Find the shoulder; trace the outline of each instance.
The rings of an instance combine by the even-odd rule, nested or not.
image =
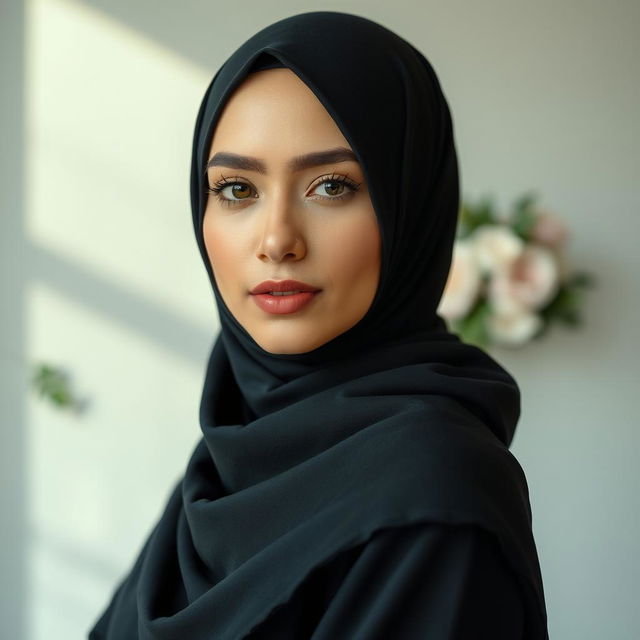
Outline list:
[[[522,540],[528,537],[531,523],[531,510],[528,485],[523,469],[506,444],[497,438],[490,427],[458,403],[448,398],[436,398],[433,402],[406,415],[402,425],[386,430],[372,456],[385,472],[372,480],[377,483],[380,508],[397,514],[399,510],[412,514],[411,521],[474,523],[486,531],[504,531],[506,525]]]
[[[452,525],[435,522],[425,522],[377,529],[367,540],[335,557],[299,594],[295,611],[305,610],[309,619],[309,602],[320,603],[313,617],[313,638],[319,640],[341,638],[421,640],[425,638],[467,640],[486,638],[494,640],[513,640],[517,638],[544,638],[543,634],[525,636],[526,614],[517,583],[491,534],[474,525]]]
[[[376,618],[379,628],[387,627],[389,637],[407,638],[422,637],[474,638],[479,637],[508,638],[519,638],[525,624],[525,605],[518,580],[506,560],[494,535],[476,525],[461,525],[427,522],[379,529],[358,551],[357,556],[340,586],[339,594],[356,593],[359,605],[368,608],[368,615]]]
[[[474,524],[453,524],[437,522],[421,522],[377,529],[362,550],[371,554],[379,554],[389,557],[393,556],[396,562],[403,559],[414,564],[428,562],[432,571],[440,564],[449,571],[456,569],[468,572],[486,570],[485,576],[498,576],[505,581],[513,583],[515,578],[494,534]]]

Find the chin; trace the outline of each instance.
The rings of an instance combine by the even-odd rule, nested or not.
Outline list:
[[[290,334],[273,339],[275,337],[260,339],[260,336],[254,336],[254,338],[261,348],[275,355],[286,355],[306,353],[313,350],[326,343],[330,338],[318,336],[315,340],[311,338],[307,335],[300,339],[293,339]]]

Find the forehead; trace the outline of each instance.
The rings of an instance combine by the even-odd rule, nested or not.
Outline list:
[[[289,69],[278,68],[251,73],[233,92],[225,104],[211,137],[209,157],[218,149],[243,153],[255,152],[259,148],[276,153],[279,148],[286,148],[288,155],[308,152],[310,148],[321,149],[333,146],[350,146],[331,116],[309,87]]]

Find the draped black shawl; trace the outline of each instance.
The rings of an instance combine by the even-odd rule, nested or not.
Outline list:
[[[508,449],[520,414],[520,391],[513,377],[487,353],[449,333],[437,309],[450,267],[459,203],[459,173],[450,112],[433,67],[417,49],[389,29],[355,14],[318,10],[279,20],[252,36],[229,57],[210,82],[198,111],[192,147],[191,198],[194,230],[219,311],[221,330],[210,353],[200,407],[201,440],[132,568],[115,591],[109,605],[90,633],[90,639],[229,640],[242,639],[291,599],[313,570],[385,529],[420,524],[475,525],[492,538],[517,580],[525,609],[527,639],[548,638],[542,580],[533,535],[528,488],[522,468]],[[249,72],[272,64],[288,67],[306,83],[334,119],[362,165],[382,236],[381,279],[371,308],[355,326],[309,353],[274,355],[262,349],[233,317],[219,294],[201,233],[207,186],[205,170],[212,133],[227,98]]]

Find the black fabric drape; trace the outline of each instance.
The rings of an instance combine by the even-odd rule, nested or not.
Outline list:
[[[450,111],[434,70],[423,54],[394,32],[364,17],[335,11],[313,11],[282,19],[258,32],[237,49],[215,74],[200,105],[194,133],[191,173],[191,200],[194,231],[219,311],[221,327],[209,357],[200,407],[201,439],[129,573],[122,580],[89,636],[90,640],[234,640],[244,638],[400,638],[548,638],[545,604],[525,474],[509,449],[520,413],[520,391],[513,377],[483,350],[459,341],[436,312],[449,270],[459,206],[458,166]],[[381,277],[374,301],[360,323],[309,353],[274,355],[262,349],[233,317],[219,294],[201,234],[207,187],[205,170],[211,137],[226,100],[249,72],[272,64],[288,67],[307,84],[337,123],[362,165],[382,235]]]

